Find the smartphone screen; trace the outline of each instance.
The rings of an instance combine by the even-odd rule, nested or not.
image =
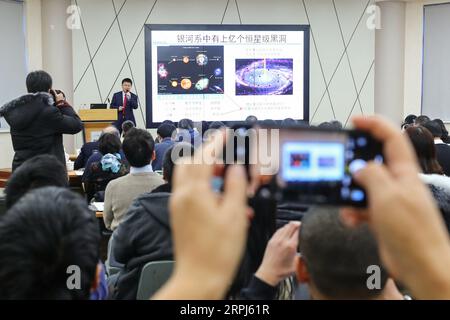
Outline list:
[[[367,196],[365,190],[353,181],[353,173],[362,168],[371,160],[383,163],[382,148],[381,144],[365,133],[357,131],[334,131],[306,128],[285,128],[280,130],[280,166],[276,181],[281,188],[284,199],[296,201],[307,204],[325,204],[348,205],[363,207],[367,205]]]

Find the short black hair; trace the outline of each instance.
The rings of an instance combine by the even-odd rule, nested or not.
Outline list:
[[[211,122],[208,129],[219,129],[226,128],[226,126],[223,122],[219,121],[213,121],[215,122]]]
[[[409,115],[405,117],[404,122],[404,124],[414,124],[414,123],[417,118],[417,116],[413,114],[409,114]]]
[[[130,165],[134,167],[140,168],[150,164],[154,150],[155,143],[153,138],[151,134],[145,130],[141,129],[134,128],[129,130],[127,134],[124,139],[123,146],[123,150],[126,158]]]
[[[292,118],[287,118],[282,121],[282,125],[288,126],[291,125],[296,125],[298,123],[297,120],[296,120]]]
[[[165,120],[161,123],[164,124],[170,124],[175,126],[175,123],[173,121],[169,120]]]
[[[174,125],[166,123],[164,123],[160,125],[157,130],[157,134],[162,138],[164,139],[165,138],[172,137],[174,131],[176,131],[176,127]]]
[[[135,127],[134,123],[130,120],[129,120],[122,122],[122,130],[124,137],[125,135],[130,129]]]
[[[173,171],[176,161],[181,158],[187,156],[193,156],[195,149],[192,144],[185,142],[180,142],[168,148],[164,155],[162,166],[164,180],[170,185],[172,184]]]
[[[120,139],[116,134],[110,133],[104,132],[106,133],[102,133],[98,141],[99,143],[99,150],[102,155],[119,153],[121,148],[121,143]]]
[[[6,207],[9,208],[15,204],[21,197],[25,195],[28,191],[46,186],[68,187],[68,178],[65,166],[53,155],[39,155],[25,161],[22,165],[15,170],[8,181],[5,189],[6,201]]]
[[[343,129],[343,125],[340,121],[336,120],[332,120],[331,122],[330,120],[330,123],[333,127],[334,129],[339,130]]]
[[[181,119],[178,123],[178,128],[181,129],[192,130],[194,128],[194,124],[192,120],[188,119],[184,118],[186,119]]]
[[[416,124],[414,125],[422,125],[431,120],[428,116],[425,115],[421,115],[416,118],[414,123]]]
[[[429,121],[425,123],[424,122],[423,127],[424,127],[430,131],[434,138],[441,138],[443,134],[441,127],[439,123],[435,121]]]
[[[246,123],[251,125],[255,125],[258,121],[258,118],[257,117],[253,115],[249,115],[245,120]]]
[[[127,83],[131,83],[129,84],[133,85],[133,81],[129,78],[125,78],[122,80],[122,84]]]
[[[314,207],[304,216],[300,230],[300,249],[301,255],[311,279],[312,285],[325,297],[333,299],[369,299],[378,296],[384,288],[388,278],[387,274],[382,266],[376,240],[366,224],[355,228],[346,227],[340,220],[338,209],[325,207]],[[378,266],[380,270],[380,289],[370,290],[367,286],[367,280],[370,275],[367,270],[369,266]]]
[[[79,195],[64,188],[46,187],[31,191],[18,201],[0,221],[0,238],[6,240],[0,242],[0,281],[1,285],[0,300],[33,299],[40,299],[82,300],[89,299],[91,288],[96,277],[97,265],[99,261],[99,246],[100,236],[98,224],[94,215],[88,208],[86,201]],[[70,269],[71,265],[80,271],[80,288],[68,288],[71,274],[76,275]]]
[[[42,70],[38,70],[40,71],[36,71],[30,72],[27,76],[26,81],[26,85],[28,93],[47,92],[52,88],[52,77],[46,72]]]

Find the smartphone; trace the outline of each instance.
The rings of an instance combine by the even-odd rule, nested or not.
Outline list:
[[[290,127],[288,128],[280,128],[279,135],[279,169],[275,179],[280,195],[284,200],[307,204],[347,205],[355,207],[366,207],[368,202],[366,191],[354,181],[353,174],[366,166],[369,161],[374,161],[380,163],[384,161],[382,144],[367,133],[356,130],[334,130],[299,127]]]

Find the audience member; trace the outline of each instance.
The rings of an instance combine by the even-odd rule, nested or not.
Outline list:
[[[73,109],[64,98],[64,94],[58,90],[56,91],[52,89],[52,79],[50,75],[44,71],[35,71],[28,74],[26,79],[26,83],[28,94],[20,97],[6,104],[0,108],[0,117],[4,117],[9,125],[13,147],[15,152],[12,164],[12,171],[16,170],[23,162],[37,155],[46,154],[52,154],[66,166],[65,154],[63,144],[63,134],[75,134],[81,131],[83,127],[81,120]]]
[[[420,126],[406,128],[406,133],[409,137],[412,143],[419,161],[422,171],[420,175],[421,180],[428,185],[442,214],[448,230],[450,231],[450,178],[443,175],[442,167],[440,166],[436,157],[436,150],[432,134],[425,127]]]
[[[152,162],[153,170],[162,170],[162,165],[163,159],[166,152],[174,143],[173,138],[174,132],[176,131],[176,127],[174,125],[163,123],[158,127],[157,132],[157,137],[159,141],[155,146],[155,160]]]
[[[123,219],[126,212],[135,198],[144,193],[149,192],[164,183],[160,175],[154,172],[151,163],[154,156],[154,141],[150,133],[145,130],[139,129],[130,129],[126,135],[123,144],[123,150],[130,166],[130,173],[109,182],[106,188],[103,218],[106,228],[114,231]]]
[[[405,118],[401,126],[401,129],[404,130],[408,128],[409,126],[413,126],[415,123],[416,118],[417,120],[417,116],[413,114],[411,114],[406,117]]]
[[[6,207],[9,208],[12,206],[29,191],[35,189],[47,186],[64,187],[68,187],[68,178],[66,168],[54,155],[39,155],[25,161],[11,176],[8,181],[4,192],[6,196]]]
[[[145,264],[152,261],[173,260],[172,234],[169,216],[169,201],[171,194],[172,174],[175,163],[183,157],[192,156],[193,146],[186,142],[180,142],[170,148],[165,155],[163,168],[165,183],[151,193],[145,193],[135,199],[126,214],[126,218],[115,231],[112,245],[113,249],[114,260],[125,265],[118,275],[109,280],[110,286],[114,287],[112,296],[117,299],[136,299],[138,284],[142,268]]]
[[[122,123],[122,138],[126,138],[125,137],[127,133],[130,129],[135,128],[135,126],[134,122],[130,120],[127,120]]]
[[[417,117],[414,122],[415,125],[423,125],[431,120],[428,116],[424,115],[421,115]]]
[[[449,144],[450,144],[450,139],[448,131],[444,123],[441,119],[434,119],[433,121],[437,123],[438,123],[441,128],[442,134],[441,139],[444,143]]]
[[[103,133],[99,139],[99,152],[94,153],[88,160],[85,170],[82,177],[88,201],[95,198],[95,201],[104,202],[104,192],[108,183],[111,181],[128,173],[128,165],[125,160],[125,156],[121,155],[121,143],[118,135],[109,133]]]
[[[84,168],[85,168],[86,164],[88,160],[92,155],[95,152],[99,150],[99,142],[98,140],[90,142],[86,142],[82,147],[80,151],[80,153],[75,161],[74,165],[74,169],[77,170]],[[102,131],[102,133],[106,133],[119,134],[118,129],[113,126],[109,126]]]
[[[181,119],[178,123],[178,131],[177,136],[175,140],[177,142],[186,142],[191,143],[194,147],[198,147],[202,142],[202,137],[197,130],[195,130],[193,121],[189,119]]]
[[[441,138],[443,134],[441,127],[436,121],[430,121],[422,125],[430,131],[433,136],[436,150],[436,154],[437,160],[442,167],[445,175],[450,176],[450,146],[443,142]]]
[[[17,300],[30,299],[34,300],[49,299],[75,300],[89,299],[91,295],[97,298],[106,296],[106,287],[101,282],[101,265],[99,261],[99,242],[100,238],[98,224],[94,216],[83,199],[79,196],[66,189],[51,187],[45,187],[40,189],[33,190],[21,198],[0,221],[0,237],[8,241],[0,241],[0,278],[1,284],[0,299]],[[70,276],[77,276],[76,280],[71,281]],[[80,287],[70,287],[71,283]]]

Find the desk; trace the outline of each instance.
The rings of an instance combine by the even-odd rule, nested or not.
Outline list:
[[[68,174],[69,183],[71,187],[81,187],[82,182],[81,181],[81,175],[77,174],[78,171],[69,171]],[[5,188],[6,184],[10,177],[12,173],[12,169],[10,168],[6,168],[4,169],[0,169],[0,188]]]

